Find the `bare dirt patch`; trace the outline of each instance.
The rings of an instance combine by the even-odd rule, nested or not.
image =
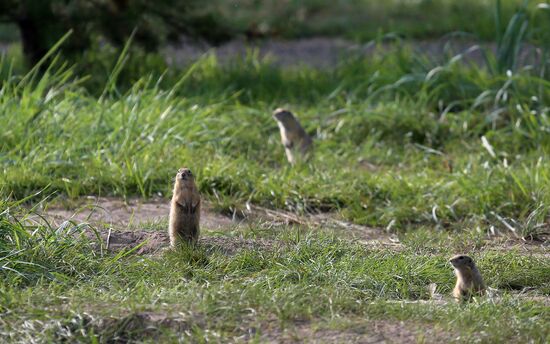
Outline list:
[[[115,252],[132,249],[139,245],[135,252],[138,254],[152,254],[159,253],[165,250],[169,247],[169,240],[168,233],[164,232],[144,231],[137,230],[129,231],[118,231],[100,230],[99,234],[101,242],[104,248],[111,252]],[[274,250],[279,244],[277,241],[264,239],[250,239],[230,237],[203,237],[199,239],[198,245],[205,248],[207,252],[219,252],[229,255],[233,255],[242,250]],[[97,239],[95,232],[87,232],[87,236],[93,240]]]
[[[135,198],[95,197],[91,196],[68,202],[54,202],[38,212],[54,225],[59,226],[66,221],[74,221],[80,223],[88,223],[100,231],[104,244],[109,239],[109,248],[114,251],[131,248],[147,240],[136,252],[144,254],[156,252],[156,248],[168,246],[167,226],[168,228],[169,200],[160,198],[146,200]],[[205,234],[209,231],[220,232],[242,230],[251,227],[276,230],[295,227],[310,231],[323,231],[333,233],[341,238],[365,245],[398,250],[404,247],[397,235],[382,229],[359,225],[345,221],[339,214],[333,212],[301,215],[286,211],[269,209],[250,204],[234,216],[230,217],[216,211],[214,205],[204,201],[201,213],[201,229]],[[524,254],[548,258],[550,254],[549,240],[537,241],[527,241],[505,235],[488,238],[483,250],[516,250]],[[251,246],[262,240],[249,240],[239,239],[235,247]],[[221,248],[224,252],[235,252],[236,248],[229,247],[231,240],[223,238],[227,241]],[[203,240],[222,240],[211,237]],[[42,221],[37,216],[34,221]]]
[[[137,198],[132,198],[128,199],[109,197],[86,197],[66,205],[60,204],[54,204],[43,211],[49,218],[53,220],[55,225],[67,220],[74,220],[80,222],[87,222],[97,227],[103,228],[126,229],[152,227],[167,227],[168,218],[170,207],[170,201],[165,199],[159,199],[144,200]],[[235,221],[228,217],[215,212],[209,204],[203,204],[201,215],[201,227],[214,230],[226,229],[240,226],[243,221]]]
[[[44,209],[39,210],[40,216],[33,217],[33,221],[40,222],[44,218],[54,226],[61,226],[68,221],[80,223],[89,223],[94,229],[85,232],[87,237],[93,241],[99,241],[98,249],[104,249],[110,252],[134,249],[136,254],[156,254],[169,247],[168,226],[169,201],[165,199],[157,199],[145,200],[137,198],[128,199],[109,197],[95,197],[91,196],[64,203],[59,201],[50,204]],[[327,213],[300,215],[278,210],[273,210],[251,205],[242,213],[240,218],[226,216],[214,211],[214,207],[204,201],[201,213],[201,229],[205,234],[210,231],[223,232],[254,226],[268,228],[296,226],[308,230],[334,231],[340,237],[373,246],[390,246],[394,249],[401,246],[396,237],[378,229],[353,224],[342,220],[337,214]],[[281,245],[280,241],[259,238],[251,239],[235,237],[203,235],[199,242],[208,252],[217,251],[229,255],[233,255],[242,250],[272,250]]]
[[[127,244],[134,244],[144,241],[147,236],[153,246],[168,240],[167,235],[158,233],[151,233],[151,231],[166,232],[168,225],[169,201],[165,199],[157,199],[145,200],[137,198],[128,199],[109,197],[95,197],[89,196],[66,204],[56,202],[39,212],[56,227],[68,220],[89,223],[96,229],[112,229],[110,245],[117,247],[117,240],[122,240]],[[380,229],[355,224],[344,221],[337,213],[324,213],[301,215],[281,210],[273,210],[248,204],[247,209],[241,212],[240,217],[230,217],[216,212],[211,204],[204,202],[201,211],[201,230],[226,231],[241,229],[251,225],[266,228],[296,226],[309,230],[320,230],[331,231],[343,238],[369,245],[382,245],[397,248],[401,246],[397,237]],[[144,244],[144,250],[149,252],[149,244]]]
[[[397,236],[389,233],[381,229],[356,224],[345,221],[337,213],[325,213],[309,214],[303,216],[281,210],[274,210],[252,205],[248,205],[248,210],[245,214],[247,218],[270,223],[271,225],[282,226],[296,225],[312,229],[319,229],[331,231],[343,238],[368,245],[378,245],[391,246],[395,248],[402,247]]]
[[[316,326],[308,322],[282,329],[275,328],[264,332],[262,336],[262,342],[271,343],[300,343],[304,342],[311,343],[413,343],[422,342],[426,343],[445,342],[449,340],[450,335],[428,324],[421,324],[410,322],[383,320],[362,320],[346,326],[341,329],[336,329]]]

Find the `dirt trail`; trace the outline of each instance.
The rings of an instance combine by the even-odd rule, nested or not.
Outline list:
[[[137,247],[135,253],[140,254],[157,254],[161,253],[169,247],[169,238],[166,232],[136,230],[134,231],[100,230],[99,232],[102,248],[112,252],[116,252],[125,249],[131,249]],[[203,248],[208,252],[219,252],[226,255],[233,255],[242,250],[260,250],[264,251],[273,250],[281,245],[278,241],[265,239],[248,239],[236,237],[222,237],[208,236],[199,239],[198,245]],[[97,240],[96,232],[85,232],[86,236],[93,240]]]
[[[67,220],[89,223],[96,231],[86,231],[85,234],[92,240],[97,239],[97,232],[103,249],[116,252],[125,249],[131,249],[139,245],[136,250],[136,254],[157,254],[169,246],[169,239],[167,231],[170,205],[169,200],[161,199],[143,200],[135,198],[125,200],[121,198],[107,197],[86,197],[75,202],[64,206],[56,204],[44,210],[42,215],[57,227]],[[209,251],[216,250],[231,255],[242,249],[262,248],[267,249],[272,248],[275,243],[265,240],[256,240],[208,236],[200,239],[199,244]],[[246,223],[241,220],[235,220],[215,212],[210,205],[206,204],[202,207],[201,218],[201,228],[213,231],[228,231],[243,227]]]
[[[467,61],[482,66],[486,63],[482,48],[496,53],[496,43],[480,42],[473,39],[455,36],[446,36],[440,39],[418,40],[395,40],[374,44],[373,42],[359,43],[339,38],[323,37],[314,37],[289,40],[272,38],[248,41],[243,38],[238,38],[217,46],[183,37],[176,44],[172,44],[162,48],[160,52],[169,65],[181,67],[196,61],[206,54],[212,53],[222,65],[245,59],[252,52],[257,53],[259,58],[269,57],[274,65],[284,67],[304,65],[317,68],[329,68],[337,66],[341,61],[351,56],[364,57],[372,56],[379,47],[383,51],[389,51],[394,47],[404,46],[420,54],[441,62],[459,54]],[[520,67],[540,61],[542,52],[534,46],[524,43],[518,58]],[[5,53],[14,43],[0,43],[0,54]]]
[[[127,199],[108,197],[94,197],[90,196],[67,204],[53,203],[40,212],[53,226],[60,226],[67,221],[74,221],[80,223],[89,223],[95,230],[85,232],[89,238],[94,239],[99,234],[103,249],[114,251],[133,248],[140,245],[135,252],[139,254],[153,254],[161,252],[170,243],[167,232],[169,208],[169,201],[165,199],[144,200],[136,198]],[[251,205],[242,215],[245,217],[238,219],[229,217],[216,212],[212,205],[204,202],[201,213],[201,230],[209,235],[203,235],[199,242],[207,251],[216,250],[231,255],[242,249],[272,249],[281,244],[274,240],[260,239],[247,239],[236,237],[216,236],[215,232],[224,232],[244,229],[250,226],[266,228],[284,228],[291,226],[312,230],[336,231],[340,236],[366,245],[400,247],[396,238],[380,230],[353,224],[340,220],[336,214],[322,214],[301,216],[288,212],[271,210]],[[37,215],[33,221],[42,221]]]
[[[136,252],[142,254],[156,253],[160,248],[168,246],[169,239],[167,234],[169,207],[169,200],[160,198],[147,200],[136,198],[125,199],[110,197],[95,197],[91,196],[67,203],[53,203],[40,212],[53,226],[60,226],[66,221],[74,221],[78,223],[88,223],[99,232],[104,246],[113,251],[132,248],[141,243],[145,242]],[[246,239],[223,236],[223,232],[235,232],[250,227],[279,230],[291,227],[307,230],[320,230],[334,233],[341,238],[372,247],[380,247],[396,250],[404,249],[398,237],[381,229],[358,225],[344,221],[336,213],[327,213],[300,215],[285,211],[268,209],[253,205],[248,205],[238,218],[221,215],[210,203],[204,202],[201,213],[201,230],[204,234],[200,242],[209,250],[216,249],[231,255],[240,249],[264,248],[276,246],[276,242],[257,239]],[[548,242],[526,242],[506,236],[501,237],[487,238],[485,250],[507,250],[515,249],[526,254],[549,257]],[[33,221],[42,221],[38,216]],[[90,230],[90,237],[95,234]],[[222,233],[222,237],[215,233]]]
[[[284,67],[305,65],[317,68],[328,68],[337,66],[340,62],[351,56],[364,57],[372,56],[378,48],[382,51],[389,51],[394,48],[405,46],[415,52],[441,62],[459,54],[467,61],[480,65],[484,65],[486,61],[482,49],[496,52],[496,43],[478,42],[470,38],[452,37],[448,36],[440,39],[422,40],[398,40],[383,42],[378,44],[370,43],[361,44],[339,38],[317,37],[291,40],[269,39],[254,41],[247,41],[243,39],[236,39],[216,47],[184,38],[179,43],[164,48],[162,53],[168,63],[174,66],[184,66],[197,60],[202,56],[208,53],[214,54],[220,63],[226,64],[232,61],[245,59],[252,51],[256,51],[260,58],[269,57],[271,62],[275,65]],[[519,55],[519,66],[535,63],[540,59],[541,52],[531,45],[524,44]]]
[[[150,229],[162,226],[167,227],[168,216],[170,207],[169,200],[161,199],[142,200],[138,198],[134,198],[126,199],[110,197],[95,197],[89,196],[67,205],[57,204],[47,208],[44,212],[50,216],[56,225],[63,221],[70,219],[81,222],[87,222],[99,227],[118,229]],[[217,213],[207,204],[203,204],[203,208],[201,214],[201,226],[213,230],[228,229],[238,227],[242,225],[242,221],[235,221],[230,218]]]

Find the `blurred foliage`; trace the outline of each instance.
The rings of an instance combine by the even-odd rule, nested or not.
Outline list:
[[[500,37],[518,37],[525,33],[522,28],[529,22],[539,29],[521,39],[537,45],[550,45],[550,23],[546,11],[538,10],[545,4],[538,0],[501,0],[495,12],[496,0],[416,0],[389,0],[384,2],[368,0],[336,0],[331,2],[319,0],[242,0],[229,2],[224,0],[162,0],[156,1],[134,0],[0,0],[0,42],[12,42],[20,40],[29,67],[36,64],[40,59],[63,35],[72,29],[72,35],[62,46],[64,55],[80,61],[82,52],[92,48],[123,45],[135,30],[133,41],[150,53],[168,42],[178,40],[182,35],[202,39],[215,44],[239,35],[252,39],[269,37],[290,39],[315,36],[335,36],[360,41],[378,39],[388,33],[407,38],[428,39],[460,32],[474,40],[495,40],[495,16],[497,12],[501,25],[515,16],[515,25],[506,36],[506,25],[499,26]],[[505,61],[508,65],[514,61]]]
[[[313,36],[337,36],[360,41],[366,41],[377,38],[381,34],[392,32],[402,37],[422,39],[440,37],[451,32],[468,32],[484,40],[494,40],[494,0],[387,0],[383,1],[365,0],[336,0],[332,1],[316,0],[242,0],[238,1],[210,0],[204,2],[209,11],[214,12],[237,32],[244,32],[250,37],[275,36],[290,38]],[[524,0],[503,0],[500,7],[504,21],[508,21]],[[530,0],[527,9],[527,14],[532,15],[540,1]],[[549,28],[549,23],[543,23],[545,28]]]
[[[145,0],[43,0],[39,1],[27,0],[0,0],[0,21],[14,22],[19,29],[25,56],[30,64],[36,64],[65,33],[72,30],[72,35],[62,48],[63,52],[68,55],[82,52],[91,45],[94,37],[100,37],[116,45],[124,44],[133,31],[136,42],[148,50],[154,50],[167,39],[176,39],[182,34],[194,37],[199,37],[215,43],[230,37],[229,31],[221,27],[212,14],[200,12],[200,1],[159,0],[154,2]]]

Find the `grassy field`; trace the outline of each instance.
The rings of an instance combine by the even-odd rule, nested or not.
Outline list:
[[[72,68],[56,59],[46,73],[14,71],[8,59],[1,62],[0,126],[0,339],[10,342],[160,342],[294,341],[347,342],[374,340],[434,342],[547,342],[550,335],[550,258],[548,252],[550,196],[550,104],[549,45],[541,45],[537,63],[518,64],[518,47],[524,37],[520,28],[525,17],[515,16],[498,42],[497,55],[487,52],[484,68],[450,55],[442,61],[415,54],[406,47],[385,48],[370,57],[350,57],[333,69],[322,70],[301,66],[278,69],[252,52],[246,60],[222,65],[209,55],[182,70],[158,71],[159,59],[126,52],[116,61],[95,65],[90,78],[81,73],[83,63]],[[169,199],[174,173],[181,165],[193,168],[204,200],[217,212],[244,218],[245,225],[222,230],[203,227],[203,240],[198,247],[142,255],[135,248],[110,253],[99,241],[108,229],[90,221],[70,221],[59,224],[35,217],[51,204],[62,204],[71,209],[86,195]],[[292,109],[315,140],[315,154],[309,162],[289,167],[270,111],[280,105]],[[322,225],[283,225],[246,219],[248,204],[307,217],[319,213],[376,230],[381,238],[370,243]],[[447,259],[457,252],[474,256],[492,294],[465,304],[455,304],[448,295],[455,281]],[[146,225],[149,233],[166,233],[166,221]],[[215,243],[221,241],[236,245],[230,252]],[[382,236],[397,236],[399,243],[389,244]],[[429,290],[435,283],[437,296]]]

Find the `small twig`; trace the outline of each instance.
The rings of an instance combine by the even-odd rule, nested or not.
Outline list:
[[[491,214],[495,216],[504,226],[510,230],[515,234],[517,235],[516,229],[509,224],[506,220],[496,213],[495,212],[491,212]]]
[[[109,251],[110,245],[110,241],[112,229],[110,226],[106,240],[106,247],[107,251]]]

